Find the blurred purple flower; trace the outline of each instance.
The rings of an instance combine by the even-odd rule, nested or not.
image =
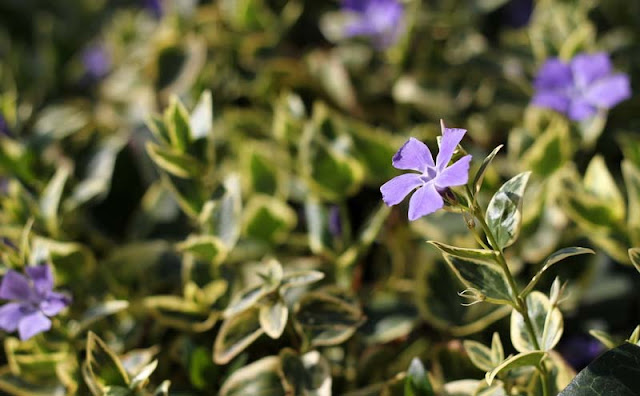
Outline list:
[[[385,183],[380,189],[384,201],[389,207],[398,204],[410,193],[417,188],[410,200],[408,218],[412,221],[436,211],[445,205],[441,194],[446,191],[449,187],[463,185],[468,182],[468,173],[471,155],[466,155],[450,166],[448,166],[454,151],[466,132],[464,129],[446,128],[441,120],[442,137],[440,145],[440,149],[435,162],[429,149],[425,144],[414,138],[410,138],[393,157],[392,163],[395,168],[403,170],[413,170],[421,173],[409,173],[398,176]]]
[[[573,368],[579,371],[589,364],[606,349],[600,342],[593,338],[583,334],[574,336],[567,337],[561,341],[557,348],[558,351]]]
[[[503,14],[504,22],[509,26],[515,28],[522,28],[528,24],[533,10],[533,0],[511,0],[503,7]]]
[[[346,37],[363,36],[371,38],[375,46],[379,49],[383,49],[392,45],[396,42],[399,36],[404,29],[403,19],[404,15],[404,9],[401,3],[397,0],[342,0],[342,9],[347,12],[353,14],[353,19],[346,25],[345,32]]]
[[[0,115],[0,135],[5,135],[3,136],[11,137],[12,135],[8,125],[4,116],[1,112]]]
[[[104,46],[100,45],[95,45],[85,49],[82,55],[82,61],[85,68],[86,76],[93,80],[98,80],[105,76],[109,72],[111,65],[110,57]]]
[[[600,109],[609,109],[631,96],[630,82],[627,75],[620,73],[614,74],[609,56],[605,53],[598,53],[594,54],[581,54],[574,57],[568,65],[556,58],[547,60],[540,70],[534,82],[535,94],[532,99],[532,104],[538,106],[552,109],[565,114],[571,119],[577,121],[586,119],[594,115]]]
[[[342,223],[340,215],[340,209],[337,205],[333,205],[329,210],[328,219],[328,227],[329,231],[333,236],[338,237],[342,235]]]
[[[54,280],[50,265],[26,266],[26,277],[18,272],[10,269],[3,277],[0,286],[0,299],[14,300],[0,307],[0,328],[8,332],[18,331],[20,339],[24,341],[41,332],[49,330],[52,322],[49,318],[57,314],[63,309],[70,304],[71,300],[68,296],[52,291]]]
[[[160,19],[164,15],[164,11],[163,7],[162,0],[142,0],[143,6],[146,9],[151,12],[151,13],[155,18]]]

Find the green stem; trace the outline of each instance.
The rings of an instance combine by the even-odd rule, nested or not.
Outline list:
[[[513,295],[513,307],[523,316],[526,328],[536,350],[541,350],[531,319],[529,315],[526,300],[520,297],[520,292],[510,271],[505,257],[492,232],[485,220],[485,215],[483,211],[476,201],[469,187],[466,186],[467,193],[471,199],[470,202],[472,202],[471,212],[478,221],[481,226],[490,245],[497,254],[497,262],[503,271]],[[548,373],[543,362],[538,367],[540,374],[543,391],[543,396],[548,396],[548,390],[547,379]]]

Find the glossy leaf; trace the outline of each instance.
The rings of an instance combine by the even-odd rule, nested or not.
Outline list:
[[[534,341],[529,333],[523,317],[515,309],[511,315],[511,338],[514,348],[521,353],[539,350],[549,351],[557,344],[561,337],[564,328],[562,315],[559,309],[551,305],[547,296],[540,292],[534,291],[526,297],[528,313],[531,320],[536,339]],[[535,346],[539,345],[539,349]]]
[[[451,269],[465,286],[480,293],[479,298],[495,304],[512,304],[513,298],[511,290],[504,276],[502,269],[496,264],[490,261],[457,257],[447,253],[443,253],[443,257],[449,265]]]
[[[489,203],[486,214],[486,221],[496,240],[497,246],[493,247],[501,250],[511,245],[517,238],[520,230],[522,219],[521,209],[524,191],[531,172],[525,172],[514,177],[501,186]]]
[[[147,152],[156,165],[165,171],[179,178],[196,178],[202,175],[202,168],[196,159],[184,153],[181,153],[169,148],[162,147],[151,142],[147,142],[146,148]]]
[[[295,308],[294,316],[299,330],[305,334],[310,338],[311,345],[316,346],[327,346],[339,344],[343,342],[354,334],[358,327],[363,323],[364,319],[362,311],[357,307],[335,296],[326,293],[318,292],[312,292],[306,294],[298,303]]]
[[[171,102],[164,115],[164,119],[167,126],[172,147],[180,152],[185,152],[191,142],[192,138],[189,115],[183,104],[175,97],[171,97]]]
[[[637,390],[640,389],[640,375],[638,375],[638,367],[640,367],[640,346],[626,343],[603,354],[579,373],[574,379],[558,396],[602,396],[606,395],[627,396],[637,395]]]

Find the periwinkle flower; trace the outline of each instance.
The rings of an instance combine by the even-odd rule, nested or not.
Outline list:
[[[442,135],[440,150],[434,162],[431,152],[425,144],[412,137],[399,149],[392,159],[392,164],[395,168],[403,170],[412,170],[420,173],[407,173],[391,179],[380,188],[384,202],[389,206],[398,204],[415,189],[417,189],[410,199],[408,217],[412,221],[441,209],[445,205],[442,195],[450,187],[463,185],[467,183],[471,155],[466,155],[451,165],[448,165],[452,157],[454,151],[466,132],[464,129],[448,128],[441,121]]]
[[[532,100],[533,105],[552,109],[567,115],[571,120],[580,121],[586,119],[594,115],[600,109],[609,109],[631,96],[630,82],[627,75],[620,73],[613,73],[611,61],[606,53],[576,55],[568,65],[557,58],[547,60],[540,70],[534,82],[535,94]]]
[[[143,6],[146,9],[156,18],[159,19],[164,15],[164,8],[162,2],[162,0],[142,0]]]
[[[383,49],[392,45],[396,42],[399,36],[404,29],[403,19],[404,17],[404,9],[402,4],[397,0],[342,0],[342,10],[350,13],[353,17],[346,26],[344,34],[348,37],[362,36],[371,38],[377,48]]]
[[[85,49],[82,55],[82,62],[85,68],[86,76],[93,80],[98,80],[105,76],[109,71],[111,67],[111,59],[105,47],[101,45],[95,45]]]
[[[52,322],[49,318],[57,314],[70,304],[71,300],[68,296],[53,291],[53,274],[50,265],[26,266],[26,277],[18,272],[10,269],[4,276],[0,284],[0,298],[12,301],[0,307],[0,328],[8,332],[18,331],[20,339],[24,341],[41,332],[49,330]]]

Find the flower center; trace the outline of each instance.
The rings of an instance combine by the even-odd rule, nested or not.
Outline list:
[[[423,174],[419,177],[425,183],[426,183],[432,180],[436,177],[437,173],[437,171],[435,167],[427,167]]]

